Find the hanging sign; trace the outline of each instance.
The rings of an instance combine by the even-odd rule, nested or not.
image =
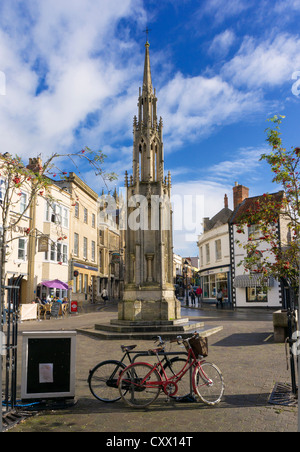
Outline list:
[[[111,263],[114,264],[118,264],[120,261],[120,253],[114,252],[116,253],[112,253],[111,259]]]
[[[47,252],[48,250],[48,243],[49,237],[45,235],[44,235],[40,237],[39,236],[38,245],[38,252]]]

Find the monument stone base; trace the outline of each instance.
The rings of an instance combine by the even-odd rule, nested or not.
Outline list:
[[[119,302],[118,309],[118,320],[131,321],[137,322],[142,321],[168,321],[181,319],[181,306],[180,301],[176,299],[172,285],[168,288],[168,284],[165,288],[156,287],[152,285],[149,285],[138,289],[135,287],[127,287],[125,290],[123,300]]]

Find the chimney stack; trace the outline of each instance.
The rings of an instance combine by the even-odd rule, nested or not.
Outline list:
[[[227,194],[225,194],[224,201],[224,207],[227,208],[228,208],[228,198]]]
[[[40,157],[36,157],[38,158],[29,158],[29,163],[27,166],[28,169],[36,173],[42,174],[43,170],[42,161]]]
[[[238,182],[235,182],[235,186],[233,188],[233,195],[234,211],[238,206],[238,205],[242,203],[243,201],[249,197],[249,188],[246,187],[242,185],[239,185]]]

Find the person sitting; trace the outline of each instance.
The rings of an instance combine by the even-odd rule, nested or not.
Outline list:
[[[44,305],[48,304],[47,303],[46,297],[47,296],[43,295],[41,300],[41,304]]]

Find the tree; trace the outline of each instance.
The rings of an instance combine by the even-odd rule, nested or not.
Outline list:
[[[17,240],[21,237],[18,230],[32,239],[32,244],[39,233],[36,229],[33,219],[36,204],[41,197],[45,198],[51,204],[55,201],[51,195],[50,187],[59,179],[67,178],[68,172],[60,169],[58,165],[63,164],[66,160],[77,168],[84,167],[86,162],[93,169],[96,176],[100,176],[104,182],[116,179],[116,174],[104,172],[103,165],[106,156],[100,151],[93,151],[87,147],[75,153],[63,154],[54,153],[44,162],[38,157],[29,159],[29,165],[25,165],[19,156],[12,156],[8,153],[0,154],[0,281],[1,285],[0,292],[0,313],[1,317],[0,336],[0,353],[2,352],[3,326],[3,320],[5,293],[6,267],[9,245],[12,241]],[[0,356],[1,366],[0,374],[1,380],[0,392],[2,396],[2,356]],[[32,246],[31,253],[35,253],[35,246]],[[64,190],[57,185],[57,190]]]
[[[63,163],[67,160],[73,164],[77,169],[87,163],[94,171],[96,176],[100,176],[105,183],[108,180],[113,180],[117,178],[116,174],[112,173],[106,173],[103,168],[104,161],[106,157],[101,151],[92,151],[90,148],[87,147],[77,152],[66,154],[60,154],[56,153],[52,155],[44,162],[39,158],[29,159],[29,165],[25,165],[20,156],[12,156],[8,153],[0,154],[0,274],[1,290],[0,294],[1,302],[1,314],[3,311],[4,292],[6,273],[5,269],[8,256],[8,247],[11,242],[20,238],[20,234],[16,233],[17,226],[23,225],[22,229],[24,234],[30,238],[36,237],[37,232],[33,224],[33,228],[28,222],[28,217],[32,219],[31,210],[40,197],[46,198],[48,203],[55,202],[49,193],[49,187],[57,181],[67,177],[68,172],[60,169],[58,165]]]
[[[269,164],[274,175],[273,182],[282,186],[282,196],[275,196],[271,194],[265,194],[257,199],[244,215],[238,219],[237,233],[245,233],[245,226],[256,225],[259,232],[254,236],[250,235],[244,247],[246,251],[246,256],[242,263],[247,271],[255,272],[261,275],[262,285],[271,276],[279,280],[283,278],[293,287],[297,289],[299,282],[299,260],[300,244],[299,240],[300,226],[300,148],[294,146],[289,150],[283,147],[280,129],[280,125],[284,116],[275,116],[268,120],[273,125],[266,129],[268,142],[272,149],[270,153],[263,154],[260,160],[265,161]],[[278,224],[281,228],[281,234],[278,233]]]

